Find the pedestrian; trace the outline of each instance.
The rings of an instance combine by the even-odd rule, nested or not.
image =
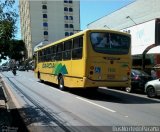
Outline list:
[[[151,75],[153,80],[156,79],[157,79],[156,71],[153,69],[151,71]]]
[[[28,69],[29,69],[27,64],[26,69],[28,73]]]

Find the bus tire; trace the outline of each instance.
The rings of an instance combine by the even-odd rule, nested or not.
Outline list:
[[[41,78],[40,72],[38,72],[38,78],[42,84],[44,82]]]
[[[125,90],[127,93],[131,93],[132,92],[132,88],[130,87],[126,87]]]
[[[65,89],[63,76],[59,76],[58,81],[58,85],[60,90],[64,91]]]

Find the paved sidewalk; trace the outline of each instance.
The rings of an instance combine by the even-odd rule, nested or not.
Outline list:
[[[17,109],[18,108],[13,107],[14,105],[14,104],[10,96],[7,92],[6,89],[6,84],[5,86],[2,78],[1,77],[1,73],[0,76],[0,132],[28,132],[28,130],[24,123],[24,122]]]
[[[2,86],[2,81],[0,76],[0,108],[4,108],[5,106],[5,99],[6,101],[4,94],[4,92]]]
[[[8,126],[10,126],[10,116],[7,110],[6,104],[6,100],[4,91],[2,83],[1,76],[0,77],[0,131],[4,129],[3,127]]]

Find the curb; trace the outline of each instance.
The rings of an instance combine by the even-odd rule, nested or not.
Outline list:
[[[8,100],[8,97],[4,89],[3,81],[2,80],[0,75],[0,88],[1,92],[0,97],[0,108],[6,108],[6,104]]]
[[[0,103],[3,102],[2,103],[4,107],[3,106],[2,108],[0,104],[0,108],[1,109],[4,111],[3,114],[0,110],[0,119],[1,119],[0,122],[1,124],[1,122],[6,125],[1,125],[0,123],[0,131],[1,132],[1,130],[5,132],[13,131],[15,132],[19,131],[17,132],[29,132],[29,131],[21,115],[21,114],[18,109],[20,108],[20,105],[16,99],[15,95],[13,94],[11,88],[10,90],[10,85],[6,83],[0,75],[0,87],[1,85],[0,89],[1,91],[0,95],[0,99],[2,98],[3,100],[4,101],[0,101]],[[6,115],[8,117],[4,117],[4,113],[5,111]],[[8,122],[8,124],[5,124],[5,122]],[[6,126],[4,129],[3,126]],[[1,118],[2,116],[5,118]]]

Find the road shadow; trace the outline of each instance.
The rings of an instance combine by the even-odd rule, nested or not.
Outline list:
[[[127,93],[119,89],[114,89],[114,90],[106,88],[99,88],[96,90],[91,89],[73,88],[68,88],[66,87],[65,91],[78,96],[88,99],[92,100],[103,101],[115,103],[130,104],[145,104],[160,103],[160,101],[158,100],[151,99],[146,97],[141,97],[138,95],[143,95],[145,94],[141,91],[134,91],[134,93]],[[52,87],[58,89],[58,85],[48,82],[40,82]],[[159,99],[158,97],[157,99]]]
[[[67,121],[62,119],[63,118],[57,117],[59,115],[59,111],[58,113],[52,112],[50,112],[44,109],[37,106],[38,107],[33,107],[29,106],[27,107],[18,109],[19,112],[24,120],[23,120],[25,125],[27,126],[27,130],[34,132],[74,132],[78,131],[79,132],[83,132],[87,130],[87,132],[98,132],[96,127],[91,127],[91,125],[88,129],[88,126],[84,127],[72,126],[67,125]]]
[[[8,112],[6,108],[2,109],[1,107],[0,109],[0,131],[5,132],[29,132],[26,126],[27,125],[25,125],[23,120],[19,114],[17,109],[10,109],[10,112]]]
[[[82,89],[68,89],[68,93],[69,91],[70,93],[75,95],[80,96],[87,99],[92,100],[102,101],[115,103],[130,104],[145,104],[160,103],[160,101],[151,99],[149,98],[141,97],[131,93],[127,93],[120,91],[116,90],[104,89],[99,88],[97,91],[88,90]]]

